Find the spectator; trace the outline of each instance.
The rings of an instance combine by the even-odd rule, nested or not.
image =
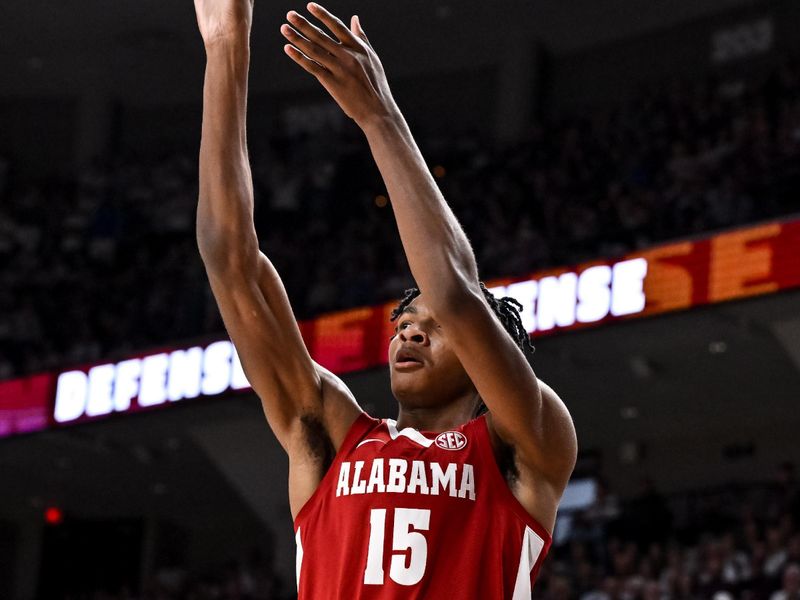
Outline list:
[[[784,569],[781,589],[775,592],[770,596],[770,600],[800,600],[800,564],[792,563]]]

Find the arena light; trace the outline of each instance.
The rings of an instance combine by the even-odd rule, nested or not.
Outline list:
[[[46,524],[54,526],[62,523],[64,518],[62,510],[59,507],[52,506],[45,509],[44,516]]]

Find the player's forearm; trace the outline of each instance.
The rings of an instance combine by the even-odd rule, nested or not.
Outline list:
[[[452,299],[478,287],[478,273],[475,257],[466,235],[433,179],[402,115],[398,110],[394,116],[377,118],[361,125],[387,189],[411,272],[418,286],[425,294],[427,304],[433,308],[446,307]]]
[[[207,58],[203,96],[203,115],[199,165],[199,196],[197,216],[197,239],[200,252],[206,265],[244,260],[255,259],[258,247],[253,221],[253,188],[246,143],[246,108],[249,47],[246,39],[236,42],[220,42],[206,48]]]

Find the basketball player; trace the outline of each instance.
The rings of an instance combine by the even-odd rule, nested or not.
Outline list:
[[[204,93],[197,228],[198,246],[227,329],[239,353],[247,377],[262,402],[267,421],[289,457],[289,497],[296,535],[299,598],[307,599],[528,599],[534,578],[549,547],[558,504],[576,459],[576,437],[570,414],[553,390],[537,379],[523,352],[531,347],[513,299],[495,299],[479,281],[474,255],[466,236],[436,186],[391,94],[380,62],[355,15],[347,26],[319,5],[307,5],[314,23],[292,11],[282,27],[287,55],[316,78],[363,131],[387,186],[410,269],[419,287],[408,291],[392,317],[398,324],[388,350],[392,391],[400,404],[397,420],[376,420],[364,413],[343,381],[313,361],[302,340],[281,280],[269,259],[260,251],[253,223],[253,190],[247,152],[245,124],[252,0],[194,0],[207,57]]]

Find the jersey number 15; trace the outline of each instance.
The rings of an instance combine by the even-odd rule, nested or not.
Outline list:
[[[425,574],[428,553],[426,537],[419,531],[428,531],[430,521],[430,510],[397,508],[394,511],[394,523],[392,541],[392,551],[389,576],[396,583],[408,586],[417,584]],[[382,585],[384,581],[384,558],[386,519],[386,509],[371,509],[370,514],[370,533],[367,562],[364,575],[364,583],[370,585]]]

